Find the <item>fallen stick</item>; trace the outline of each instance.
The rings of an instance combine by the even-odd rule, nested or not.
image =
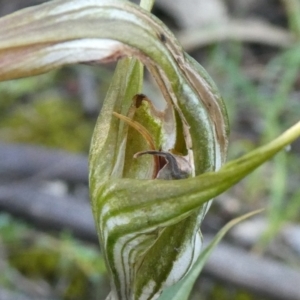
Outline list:
[[[263,296],[270,297],[271,299],[286,300],[300,300],[300,291],[299,287],[300,279],[300,274],[299,270],[293,269],[284,264],[269,258],[255,255],[244,250],[233,246],[225,242],[221,242],[213,252],[210,258],[204,268],[204,274],[207,274],[222,281],[245,289]],[[206,244],[209,242],[210,238],[204,238]]]
[[[88,161],[86,156],[77,154],[72,154],[66,151],[50,149],[44,147],[19,144],[10,144],[0,143],[0,179],[10,180],[15,179],[35,179],[33,178],[42,179],[59,179],[74,183],[80,182],[84,183],[88,183]]]
[[[289,31],[260,20],[232,20],[218,25],[214,25],[207,27],[198,28],[183,30],[177,33],[177,36],[184,49],[189,52],[208,45],[225,41],[235,41],[255,43],[260,44],[282,48],[286,48],[292,46],[296,41],[296,39]]]
[[[71,231],[78,237],[85,240],[97,241],[97,237],[90,205],[89,205],[88,201],[79,200],[71,196],[58,197],[46,192],[44,188],[37,183],[22,184],[10,184],[0,185],[0,210],[5,211],[13,215],[33,223],[36,227],[51,230],[61,230],[66,229]]]
[[[33,298],[26,295],[24,295],[18,292],[9,291],[9,290],[2,288],[0,288],[0,299],[3,300],[48,300],[45,298],[36,298],[38,297]]]

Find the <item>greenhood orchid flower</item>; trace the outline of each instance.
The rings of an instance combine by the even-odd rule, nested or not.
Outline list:
[[[183,50],[171,32],[158,19],[142,8],[123,0],[57,0],[24,10],[0,19],[0,80],[35,75],[70,63],[99,63],[120,59],[95,128],[90,151],[90,189],[92,208],[100,243],[111,281],[111,292],[107,299],[116,300],[148,300],[157,299],[165,288],[175,284],[189,272],[201,252],[201,238],[200,225],[210,205],[212,199],[233,185],[300,135],[300,122],[269,144],[225,165],[229,127],[225,107],[218,90],[203,68],[187,54]],[[163,100],[151,99],[142,94],[142,64],[146,66],[156,81],[163,96]]]

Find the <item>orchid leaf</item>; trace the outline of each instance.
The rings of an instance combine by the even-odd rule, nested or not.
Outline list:
[[[201,253],[199,257],[191,270],[184,279],[180,281],[175,285],[165,290],[161,296],[160,296],[159,300],[170,300],[168,299],[177,300],[188,300],[190,294],[192,290],[193,286],[204,266],[207,261],[215,248],[227,232],[234,226],[248,218],[249,218],[264,210],[256,210],[258,211],[251,212],[244,215],[236,218],[232,220],[223,227],[217,234],[210,243]]]

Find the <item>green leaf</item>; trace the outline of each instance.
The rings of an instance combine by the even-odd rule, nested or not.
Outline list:
[[[154,4],[155,0],[141,0],[140,5],[141,7],[148,11],[152,11],[151,10]]]
[[[159,300],[187,300],[192,290],[193,286],[204,266],[207,261],[215,248],[224,236],[232,227],[250,217],[264,210],[258,210],[244,215],[236,218],[231,221],[222,228],[207,247],[203,250],[193,267],[185,277],[175,285],[165,290],[161,296],[160,296]]]

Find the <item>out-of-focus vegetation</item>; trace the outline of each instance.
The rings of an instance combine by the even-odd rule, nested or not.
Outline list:
[[[22,222],[15,220],[3,212],[0,216],[0,246],[1,254],[0,263],[2,266],[0,276],[0,283],[2,287],[20,291],[33,296],[47,297],[53,299],[95,299],[96,293],[99,299],[104,299],[106,292],[105,264],[96,246],[85,244],[74,239],[68,232],[62,233],[58,236],[53,236],[39,232]]]
[[[237,41],[214,44],[193,53],[208,71],[221,91],[228,109],[231,126],[231,141],[229,149],[229,158],[234,158],[273,138],[300,119],[300,45],[296,43],[290,49],[277,49],[256,44],[246,44]],[[108,289],[104,263],[98,250],[95,246],[80,242],[67,233],[58,234],[44,233],[3,213],[0,213],[0,286],[5,288],[52,299],[104,299]],[[87,153],[96,115],[91,116],[84,111],[82,103],[79,98],[78,85],[75,68],[70,67],[40,76],[0,84],[0,141],[40,144],[72,151]],[[238,211],[233,209],[231,216],[263,206],[267,206],[268,228],[262,234],[256,250],[263,251],[286,221],[300,223],[300,145],[298,141],[292,149],[281,153],[274,159],[260,168],[229,192],[229,197],[239,199]],[[200,283],[195,289],[192,299],[244,300],[263,299],[232,287],[227,287],[220,283],[214,283],[209,279],[209,291]],[[109,82],[112,72],[106,68],[91,68],[98,83],[99,106]],[[295,1],[287,1],[286,19],[289,30],[299,38],[300,27],[300,17],[290,5]],[[222,206],[215,205],[210,214],[222,216]]]
[[[212,47],[209,60],[205,63],[211,74],[218,84],[227,105],[232,131],[231,143],[229,149],[229,158],[235,157],[254,149],[257,145],[269,140],[277,135],[300,118],[299,83],[300,58],[299,45],[270,57],[266,64],[257,70],[252,70],[250,66],[245,63],[246,58],[245,47],[238,43],[232,43],[225,45]],[[287,148],[285,153],[281,153],[273,160],[252,173],[234,192],[239,194],[235,196],[250,207],[266,205],[268,209],[269,227],[262,235],[261,246],[265,247],[284,223],[289,220],[300,221],[300,191],[299,187],[300,173],[299,144],[296,150],[290,152]],[[251,70],[254,74],[250,74]]]
[[[78,95],[78,83],[76,79],[76,69],[71,67],[63,70],[54,71],[48,74],[35,77],[11,81],[0,85],[1,100],[0,103],[0,140],[10,142],[18,142],[38,144],[59,148],[74,152],[87,152],[89,148],[90,138],[92,133],[95,120],[87,115],[84,111]],[[107,82],[104,74],[100,72],[103,76],[103,86],[107,87]]]

